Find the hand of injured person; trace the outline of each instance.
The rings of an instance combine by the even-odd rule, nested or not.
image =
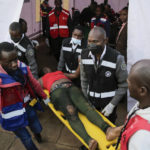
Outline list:
[[[102,114],[107,117],[112,113],[115,107],[116,106],[110,103],[109,104],[105,106],[106,107],[102,110]]]

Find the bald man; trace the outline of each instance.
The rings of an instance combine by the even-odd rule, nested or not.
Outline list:
[[[150,59],[145,60],[147,59],[136,62],[132,67],[127,80],[130,93],[130,96],[138,100],[139,102],[139,108],[137,104],[129,113],[120,137],[121,137],[121,150],[149,150],[150,148]],[[118,131],[113,134],[114,130],[117,130],[115,129],[110,129],[107,133],[110,135],[106,138],[109,139],[109,140],[115,138],[114,134],[118,135]],[[112,136],[111,138],[111,134],[112,132]]]
[[[88,45],[87,49],[82,51],[81,56],[80,66],[81,78],[81,84],[82,90],[84,94],[96,108],[97,109],[103,113],[106,117],[114,123],[117,117],[116,112],[116,107],[121,99],[125,96],[127,89],[127,81],[126,83],[127,76],[127,72],[126,65],[124,59],[124,58],[120,53],[113,49],[107,46],[106,45],[106,33],[103,28],[99,27],[94,27],[90,32],[88,36]]]

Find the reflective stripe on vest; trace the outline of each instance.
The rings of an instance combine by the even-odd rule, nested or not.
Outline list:
[[[100,93],[89,91],[89,95],[92,97],[99,98],[106,98],[115,96],[115,91],[107,92]]]
[[[101,66],[103,66],[115,69],[116,67],[116,63],[114,63],[107,61],[103,60],[101,64]],[[93,65],[94,63],[93,59],[82,59],[82,63],[86,65]]]
[[[53,11],[50,15],[49,13],[49,16],[53,15],[54,13]]]
[[[114,63],[107,61],[103,60],[101,64],[101,66],[103,66],[115,69],[116,67],[116,63]]]
[[[19,44],[16,45],[19,50],[23,52],[26,52],[26,49],[22,46]]]
[[[62,10],[62,12],[69,16],[69,13],[65,12],[67,11]]]
[[[66,63],[65,66],[66,70],[70,73],[75,73],[77,71],[75,70],[70,70],[67,65]]]
[[[71,52],[72,50],[72,48],[70,47],[62,47],[63,51],[66,51]]]
[[[82,59],[82,63],[88,65],[93,65],[94,63],[92,59]]]
[[[62,47],[63,51],[65,51],[72,52],[72,48],[70,47]],[[76,51],[76,53],[81,53],[82,49],[77,48]]]
[[[56,26],[50,27],[50,30],[53,30],[58,29],[58,25]],[[60,24],[59,29],[68,29],[68,26],[61,26]]]
[[[1,113],[2,118],[5,119],[9,119],[13,117],[19,116],[24,114],[26,110],[25,109],[25,108],[20,109],[22,110],[17,110],[9,112],[10,113],[4,113],[6,114]]]
[[[77,48],[76,51],[77,53],[81,53],[82,49]]]

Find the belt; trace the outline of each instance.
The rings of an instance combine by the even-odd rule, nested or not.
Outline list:
[[[62,83],[56,84],[52,90],[51,89],[50,93],[51,95],[53,91],[54,92],[56,89],[61,88],[67,88],[71,86],[72,86],[72,82],[64,82]]]

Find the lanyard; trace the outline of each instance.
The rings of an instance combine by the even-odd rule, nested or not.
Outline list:
[[[131,118],[135,113],[137,110],[140,110],[138,109],[137,109],[133,111],[130,115],[125,123],[124,127],[122,129],[117,142],[115,150],[117,150],[120,142],[121,140],[122,135],[125,130],[128,123]]]

